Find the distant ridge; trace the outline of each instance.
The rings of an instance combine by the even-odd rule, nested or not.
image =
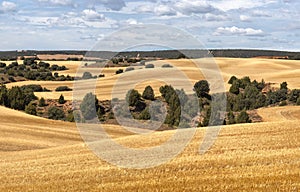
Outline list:
[[[100,57],[104,59],[109,59],[115,56],[120,56],[135,57],[139,54],[139,57],[154,57],[164,59],[174,59],[181,58],[185,56],[192,58],[198,58],[205,57],[211,54],[215,57],[247,58],[259,57],[270,58],[283,58],[295,60],[300,60],[300,52],[279,51],[271,50],[265,50],[231,49],[212,49],[208,51],[206,50],[190,50],[167,50],[145,51],[141,51],[119,52],[121,53],[106,51],[101,51],[93,52],[81,50],[58,50],[40,51],[34,50],[12,51],[0,51],[0,59],[14,59],[17,57],[25,56],[48,55],[64,54],[67,55],[85,55],[89,57]]]

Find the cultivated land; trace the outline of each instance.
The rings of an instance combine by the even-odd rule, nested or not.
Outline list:
[[[155,69],[138,69],[142,67],[135,67],[136,70],[117,75],[114,73],[119,69],[126,69],[124,68],[103,68],[105,69],[94,68],[82,69],[89,71],[94,75],[105,74],[105,78],[98,78],[97,82],[93,82],[96,80],[88,80],[82,81],[77,88],[83,91],[92,91],[96,83],[96,94],[98,99],[102,100],[111,99],[111,92],[118,79],[121,75],[126,80],[122,80],[121,87],[119,87],[117,94],[125,92],[131,88],[135,87],[138,91],[142,92],[147,85],[151,85],[153,88],[156,94],[159,94],[159,87],[165,84],[167,84],[160,81],[154,80],[141,82],[137,82],[135,79],[143,78],[156,79],[160,78],[180,87],[186,88],[186,92],[188,93],[194,83],[200,79],[204,78],[203,73],[198,69],[195,70],[195,64],[189,60],[182,59],[180,60],[166,60],[153,62],[149,62],[155,64]],[[227,82],[231,76],[235,75],[238,77],[248,76],[259,81],[263,78],[267,82],[276,83],[273,85],[279,87],[279,84],[285,81],[288,82],[288,87],[291,89],[300,87],[300,61],[294,60],[284,60],[262,59],[252,58],[248,59],[234,58],[215,58],[215,61],[219,67],[225,83],[224,84],[227,90],[230,88]],[[51,61],[48,63],[52,64],[65,65],[70,70],[59,72],[61,74],[75,76],[79,66],[84,63],[73,61]],[[37,83],[53,91],[59,86],[64,85],[71,87],[73,87],[74,82],[40,81]],[[42,97],[50,99],[58,99],[62,92],[50,92],[52,93],[36,93],[37,97]],[[26,84],[32,84],[38,82],[26,81],[7,84],[7,87],[18,86]],[[190,80],[190,85],[180,79],[176,78],[182,71]],[[63,92],[65,99],[72,100],[72,92]],[[213,61],[210,59],[201,59],[195,61],[202,63],[209,63]],[[162,65],[168,63],[175,67],[173,68],[161,68]],[[216,73],[204,68],[202,68],[212,76],[217,75]],[[77,76],[81,77],[82,71]]]
[[[240,124],[223,127],[217,140],[210,150],[205,155],[199,155],[198,150],[205,133],[205,128],[197,129],[195,136],[183,153],[171,161],[158,167],[138,170],[118,168],[98,158],[85,145],[80,136],[75,124],[59,121],[55,121],[27,115],[24,113],[0,107],[0,117],[1,121],[0,130],[0,171],[0,191],[141,191],[300,191],[300,185],[300,107],[285,106],[281,107],[259,109],[258,113],[265,122],[252,124]],[[280,83],[287,80],[289,88],[299,88],[300,61],[257,59],[239,59],[215,58],[221,70],[223,78],[227,82],[232,75],[242,77],[246,75],[258,80],[264,78],[266,82]],[[139,148],[159,145],[173,135],[174,131],[155,132],[148,135],[135,135],[116,125],[105,125],[105,129],[113,139],[125,146]],[[154,63],[157,69],[137,70],[128,73],[144,76],[151,70],[168,77],[167,69],[160,69],[160,65],[168,63],[181,69],[194,81],[201,79],[201,74],[195,72],[192,63],[185,60],[166,60]],[[113,75],[118,68],[109,68],[112,72],[104,78],[97,80],[98,99],[108,99],[112,86],[120,75]],[[32,84],[40,84],[52,90],[61,85],[67,85],[72,87],[72,82],[20,82],[6,85],[10,87],[15,85]],[[63,63],[70,69],[64,73],[75,74],[76,66],[72,61]],[[156,91],[162,82],[155,81],[153,86],[150,81],[137,86],[141,91],[145,88],[144,84],[151,84]],[[41,93],[43,97],[57,99],[61,93],[51,92],[53,93]],[[87,80],[81,87],[87,89],[91,81]],[[71,92],[64,93],[67,99],[71,98]],[[132,81],[122,82],[128,86]],[[173,77],[172,81],[178,81]]]
[[[0,164],[1,172],[0,176],[1,182],[0,191],[114,191],[118,190],[149,191],[157,190],[170,191],[196,190],[219,191],[300,191],[300,155],[299,151],[300,143],[300,130],[299,107],[274,108],[274,112],[278,113],[291,111],[289,118],[279,115],[277,121],[229,126],[223,128],[214,146],[205,155],[199,155],[198,150],[206,129],[198,129],[193,139],[184,152],[170,162],[159,167],[139,170],[123,169],[113,166],[97,158],[82,142],[74,124],[43,119],[0,107],[1,127]],[[147,136],[130,136],[128,132],[117,126],[107,126],[108,132],[120,143],[129,147],[144,147],[156,145],[170,137],[175,131],[156,132]],[[260,114],[267,118],[273,110],[268,108],[260,110]]]

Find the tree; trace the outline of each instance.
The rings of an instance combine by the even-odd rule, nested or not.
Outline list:
[[[89,79],[93,78],[92,74],[89,72],[84,72],[83,77],[82,75],[82,79]]]
[[[8,90],[7,90],[6,86],[1,86],[0,89],[0,105],[3,105],[7,107],[9,106],[8,94]]]
[[[243,77],[240,81],[241,81],[240,87],[241,85],[241,88],[245,89],[247,86],[251,84],[251,79],[247,76]]]
[[[127,103],[128,101],[129,106],[132,106],[133,107],[138,105],[141,99],[141,96],[137,90],[132,89],[128,91],[126,97]]]
[[[296,106],[297,104],[299,107],[300,103],[300,98],[299,96],[296,102]]]
[[[25,108],[25,112],[28,114],[33,115],[37,115],[36,104],[35,104],[31,102],[31,103],[26,106]]]
[[[251,121],[247,112],[246,111],[242,111],[238,116],[237,119],[237,123],[251,123]]]
[[[230,125],[231,124],[235,124],[236,122],[235,117],[232,111],[231,110],[228,114],[228,124]]]
[[[20,87],[12,87],[8,92],[8,97],[10,105],[10,108],[18,110],[24,110],[26,105],[25,102],[24,98],[25,98],[24,92],[22,91]]]
[[[288,86],[287,82],[284,82],[280,84],[280,90],[288,90],[287,84]]]
[[[46,102],[44,98],[42,96],[41,99],[39,101],[38,105],[39,107],[43,107],[46,106]]]
[[[201,80],[201,81],[196,82],[194,86],[194,90],[199,98],[202,97],[206,97],[208,94],[210,90],[208,81],[204,80]]]
[[[228,82],[228,84],[233,84],[233,82],[237,80],[237,77],[236,76],[232,76]]]
[[[234,94],[237,95],[240,93],[239,86],[240,88],[240,84],[238,80],[237,80],[233,82],[229,90],[229,92]]]
[[[154,92],[151,86],[147,86],[144,91],[142,95],[143,98],[149,100],[154,100],[155,94],[154,96]]]
[[[58,120],[65,120],[65,114],[63,110],[59,108],[55,107],[50,107],[48,110],[48,117],[49,119]]]
[[[297,102],[297,100],[300,96],[300,89],[294,89],[289,93],[288,97],[289,101],[291,101],[295,103]]]
[[[151,116],[149,112],[149,108],[148,107],[146,108],[140,113],[139,118],[141,120],[148,120],[152,117]]]
[[[66,91],[72,91],[72,89],[67,86],[60,86],[56,88],[55,91],[59,92]]]
[[[97,111],[99,106],[98,101],[98,100],[95,95],[91,94],[93,93],[88,93],[84,98],[81,104],[80,105],[80,109],[85,120],[90,120],[94,118],[97,116]]]
[[[66,102],[63,95],[60,95],[59,100],[58,99],[59,104],[64,104]]]

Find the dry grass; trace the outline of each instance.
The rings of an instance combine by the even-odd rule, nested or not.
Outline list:
[[[0,171],[0,191],[174,191],[292,191],[300,191],[300,155],[299,151],[300,143],[300,107],[285,106],[287,107],[266,108],[258,110],[264,121],[263,123],[236,125],[223,127],[213,147],[205,155],[199,155],[198,150],[205,133],[205,129],[197,129],[195,136],[183,153],[171,161],[158,167],[138,170],[118,168],[96,157],[86,146],[81,139],[75,124],[44,119],[27,115],[23,113],[0,107],[0,117],[2,121],[0,128]],[[298,61],[254,59],[234,59],[216,58],[226,82],[231,75],[243,76],[248,74],[251,78],[262,79],[277,83],[287,81],[291,88],[299,88],[299,73],[294,72],[300,69]],[[128,147],[141,148],[159,145],[167,140],[173,135],[174,131],[157,132],[147,135],[135,135],[116,125],[108,125],[104,128],[116,142]],[[111,75],[98,81],[97,88],[108,98],[113,85],[119,76]],[[184,60],[177,61],[163,61],[178,67],[187,73],[194,82],[202,77],[195,74],[190,63]],[[21,82],[7,86],[38,83],[52,90],[61,85],[67,85],[72,87],[72,82]],[[44,98],[57,97],[58,93],[45,93]],[[155,69],[158,74],[168,76],[166,71]],[[91,81],[85,81],[82,87],[87,89]],[[153,81],[155,89],[159,88],[160,81]],[[128,80],[125,85],[133,84],[133,80]],[[169,79],[181,83],[177,78]],[[145,85],[137,85],[140,90]],[[135,75],[147,75],[135,73]]]
[[[300,185],[300,155],[299,151],[300,143],[300,120],[285,120],[285,121],[229,126],[223,128],[214,146],[204,155],[198,155],[198,149],[206,129],[198,129],[194,138],[183,153],[168,163],[155,168],[137,170],[131,169],[124,169],[113,166],[96,157],[81,141],[74,124],[48,120],[30,116],[4,108],[0,108],[0,115],[3,122],[0,127],[1,135],[0,167],[1,171],[0,177],[1,181],[0,191],[300,191]],[[114,132],[110,132],[120,144],[130,147],[147,147],[159,144],[171,136],[175,131],[158,132],[145,136],[130,135],[117,126],[111,126],[106,129]],[[285,107],[274,109],[276,113],[280,111],[296,111],[300,108]],[[260,114],[267,114],[272,113],[272,109],[262,109]],[[8,150],[4,146],[15,146]]]

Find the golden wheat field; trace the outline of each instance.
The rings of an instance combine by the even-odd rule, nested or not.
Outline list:
[[[235,125],[223,127],[218,138],[212,148],[202,156],[197,152],[206,129],[198,129],[193,139],[184,151],[174,159],[167,163],[154,168],[142,169],[125,169],[114,166],[98,158],[89,150],[80,138],[79,134],[74,124],[43,119],[0,107],[0,115],[2,122],[0,127],[1,133],[0,157],[1,177],[0,191],[7,191],[300,191],[300,155],[299,151],[300,143],[300,132],[299,107],[293,107],[275,108],[276,113],[293,111],[289,117],[278,116],[279,120],[254,124]],[[170,137],[175,131],[156,132],[146,136],[132,135],[117,126],[107,125],[106,130],[116,141],[125,146],[138,148],[156,145]],[[273,109],[266,108],[259,111],[262,116],[269,116]]]
[[[0,130],[1,134],[0,141],[0,191],[123,191],[238,191],[300,191],[300,107],[292,106],[264,108],[257,111],[264,121],[260,123],[231,125],[222,127],[218,137],[213,146],[203,155],[199,154],[199,149],[207,129],[203,128],[197,129],[195,135],[184,151],[170,161],[157,167],[142,169],[129,169],[117,167],[97,157],[87,146],[83,141],[75,124],[59,121],[54,121],[33,116],[6,108],[0,106]],[[245,59],[215,58],[225,82],[233,75],[241,77],[246,75],[258,80],[264,78],[266,82],[280,83],[287,80],[289,88],[299,88],[300,62],[296,61],[260,59]],[[155,132],[144,135],[136,135],[117,125],[105,125],[104,129],[112,139],[126,147],[135,148],[145,148],[160,145],[174,135],[176,131]],[[151,70],[160,76],[170,76],[169,80],[178,84],[183,83],[170,75],[175,71],[169,71],[160,67],[163,63],[169,63],[186,73],[192,83],[204,77],[193,69],[193,63],[186,60],[166,60],[154,62],[156,69],[138,70],[126,73],[147,78],[147,72]],[[100,99],[107,99],[111,98],[110,92],[120,75],[114,75],[115,68],[109,68],[102,72],[108,76],[97,80],[97,94]],[[145,85],[150,84],[158,94],[158,87],[164,83],[156,80],[145,81],[136,85],[134,80],[122,81],[124,88],[118,92],[126,91],[124,87],[132,85],[143,91]],[[40,84],[52,90],[61,85],[73,86],[72,82],[28,82],[9,83],[8,87],[26,84]],[[63,62],[70,69],[63,74],[75,75],[79,63],[74,62]],[[39,96],[57,99],[62,92],[51,92],[49,93],[35,93]],[[87,80],[79,86],[84,90],[88,90],[93,81]],[[72,98],[72,92],[63,92],[67,100]],[[191,130],[182,130],[183,135]],[[119,151],[111,151],[112,156]],[[149,159],[156,158],[154,153]],[[93,131],[88,133],[93,135]]]
[[[211,76],[218,76],[218,72],[205,68],[197,69],[193,60],[180,59],[182,60],[166,60],[150,62],[155,65],[155,69],[140,69],[140,67],[135,67],[135,70],[121,74],[115,75],[116,70],[126,68],[105,68],[101,69],[97,68],[81,68],[78,72],[78,67],[84,64],[82,62],[66,61],[49,61],[50,64],[66,65],[70,70],[60,72],[60,74],[80,77],[84,71],[89,71],[94,75],[105,74],[105,78],[98,78],[97,81],[91,80],[78,81],[76,90],[80,90],[84,92],[89,92],[93,91],[96,84],[96,89],[95,93],[100,100],[110,99],[114,96],[110,95],[116,84],[120,85],[116,94],[123,93],[131,88],[135,88],[141,92],[149,84],[153,87],[155,94],[159,95],[159,87],[166,84],[178,85],[180,87],[185,88],[186,92],[190,91],[193,84],[197,81],[204,78],[203,73],[205,73]],[[248,76],[259,81],[263,78],[267,82],[274,83],[274,86],[279,86],[280,83],[286,81],[289,88],[299,88],[300,84],[299,80],[300,76],[300,61],[288,60],[262,59],[256,58],[245,59],[239,58],[214,58],[215,62],[219,68],[224,81],[224,85],[227,90],[229,89],[228,81],[231,76],[235,75],[238,77]],[[53,91],[50,93],[36,93],[37,97],[42,97],[50,99],[57,99],[62,94],[70,101],[72,98],[72,92],[55,92],[54,90],[59,86],[66,85],[70,87],[74,87],[74,82],[40,81],[37,83]],[[38,82],[28,81],[8,84],[7,87],[18,86],[26,84],[33,84]],[[213,60],[209,59],[200,59],[195,61],[209,65]],[[165,63],[172,64],[173,68],[164,69],[160,67]],[[178,78],[182,73],[185,75],[189,82],[181,80],[184,78]]]

